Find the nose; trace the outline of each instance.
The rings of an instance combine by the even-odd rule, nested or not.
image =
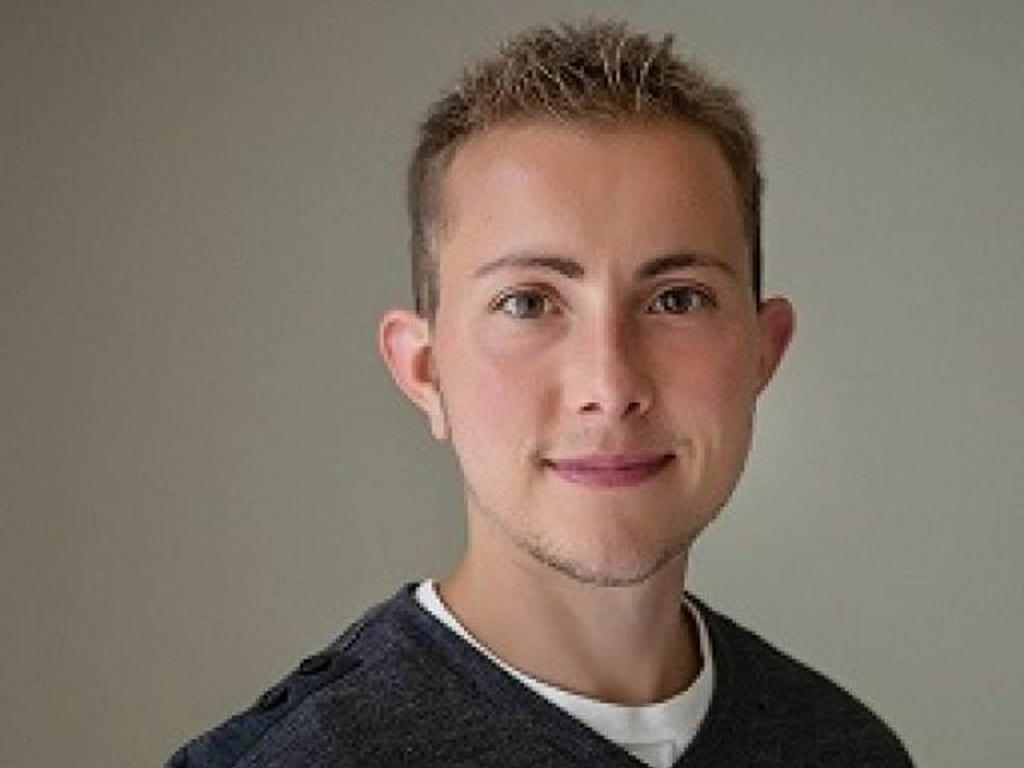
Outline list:
[[[569,366],[572,371],[568,404],[579,414],[608,417],[615,419],[640,416],[650,409],[653,399],[653,387],[646,368],[643,351],[622,322],[608,321],[583,338],[573,351],[574,362]]]

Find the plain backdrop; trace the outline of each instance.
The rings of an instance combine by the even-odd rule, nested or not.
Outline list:
[[[404,172],[420,113],[469,59],[525,25],[588,14],[626,16],[639,30],[676,33],[679,49],[741,85],[756,115],[765,151],[767,288],[793,297],[800,321],[792,352],[761,405],[754,449],[735,498],[695,549],[691,589],[853,690],[894,725],[921,766],[1015,765],[1024,753],[1024,572],[1020,552],[1024,539],[1024,226],[1024,6],[1015,2],[473,2],[1,0],[0,5],[0,444],[0,766],[157,766],[180,742],[242,708],[367,608],[409,580],[442,575],[463,546],[462,500],[453,460],[390,383],[375,353],[375,328],[382,310],[408,298]]]

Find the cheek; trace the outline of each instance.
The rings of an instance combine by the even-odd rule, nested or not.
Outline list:
[[[737,424],[741,425],[749,420],[756,392],[756,359],[751,342],[746,335],[735,334],[705,334],[659,345],[660,376],[662,395],[670,409],[679,411],[684,418],[702,423],[708,428],[730,429]]]
[[[528,454],[537,447],[533,444],[540,426],[553,400],[546,386],[542,359],[535,344],[521,343],[507,337],[500,339],[485,330],[461,336],[466,342],[449,352],[442,374],[442,385],[456,448],[469,459],[482,455],[499,460],[503,455],[512,460]]]

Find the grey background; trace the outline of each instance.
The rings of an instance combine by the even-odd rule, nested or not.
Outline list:
[[[378,314],[407,294],[403,173],[419,113],[466,60],[524,24],[583,13],[625,13],[640,29],[675,31],[687,50],[744,87],[763,131],[769,186],[766,207],[767,287],[792,296],[800,315],[794,348],[763,404],[750,468],[731,505],[698,546],[690,585],[706,598],[859,693],[896,727],[921,766],[1013,765],[1024,755],[1022,508],[1024,498],[1022,136],[1024,132],[1024,13],[1015,2],[357,2],[1,2],[0,7],[0,596],[0,766],[155,766],[177,743],[247,704],[277,677],[405,580],[444,573],[462,544],[461,504],[453,463],[386,379],[373,342]]]

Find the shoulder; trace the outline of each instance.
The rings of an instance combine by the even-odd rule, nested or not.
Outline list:
[[[408,586],[389,600],[370,609],[331,644],[301,661],[285,678],[270,686],[252,705],[181,747],[168,759],[165,768],[221,768],[266,765],[311,767],[361,765],[359,753],[368,747],[368,737],[381,730],[374,724],[386,697],[389,718],[401,717],[403,695],[410,722],[414,716],[413,705],[423,679],[430,676],[423,668],[402,614],[411,608]]]
[[[694,600],[707,624],[715,667],[715,699],[708,719],[724,731],[735,729],[733,743],[763,755],[777,753],[781,764],[810,760],[817,765],[858,765],[908,767],[912,765],[908,754],[894,731],[866,705],[836,683],[700,601]]]

